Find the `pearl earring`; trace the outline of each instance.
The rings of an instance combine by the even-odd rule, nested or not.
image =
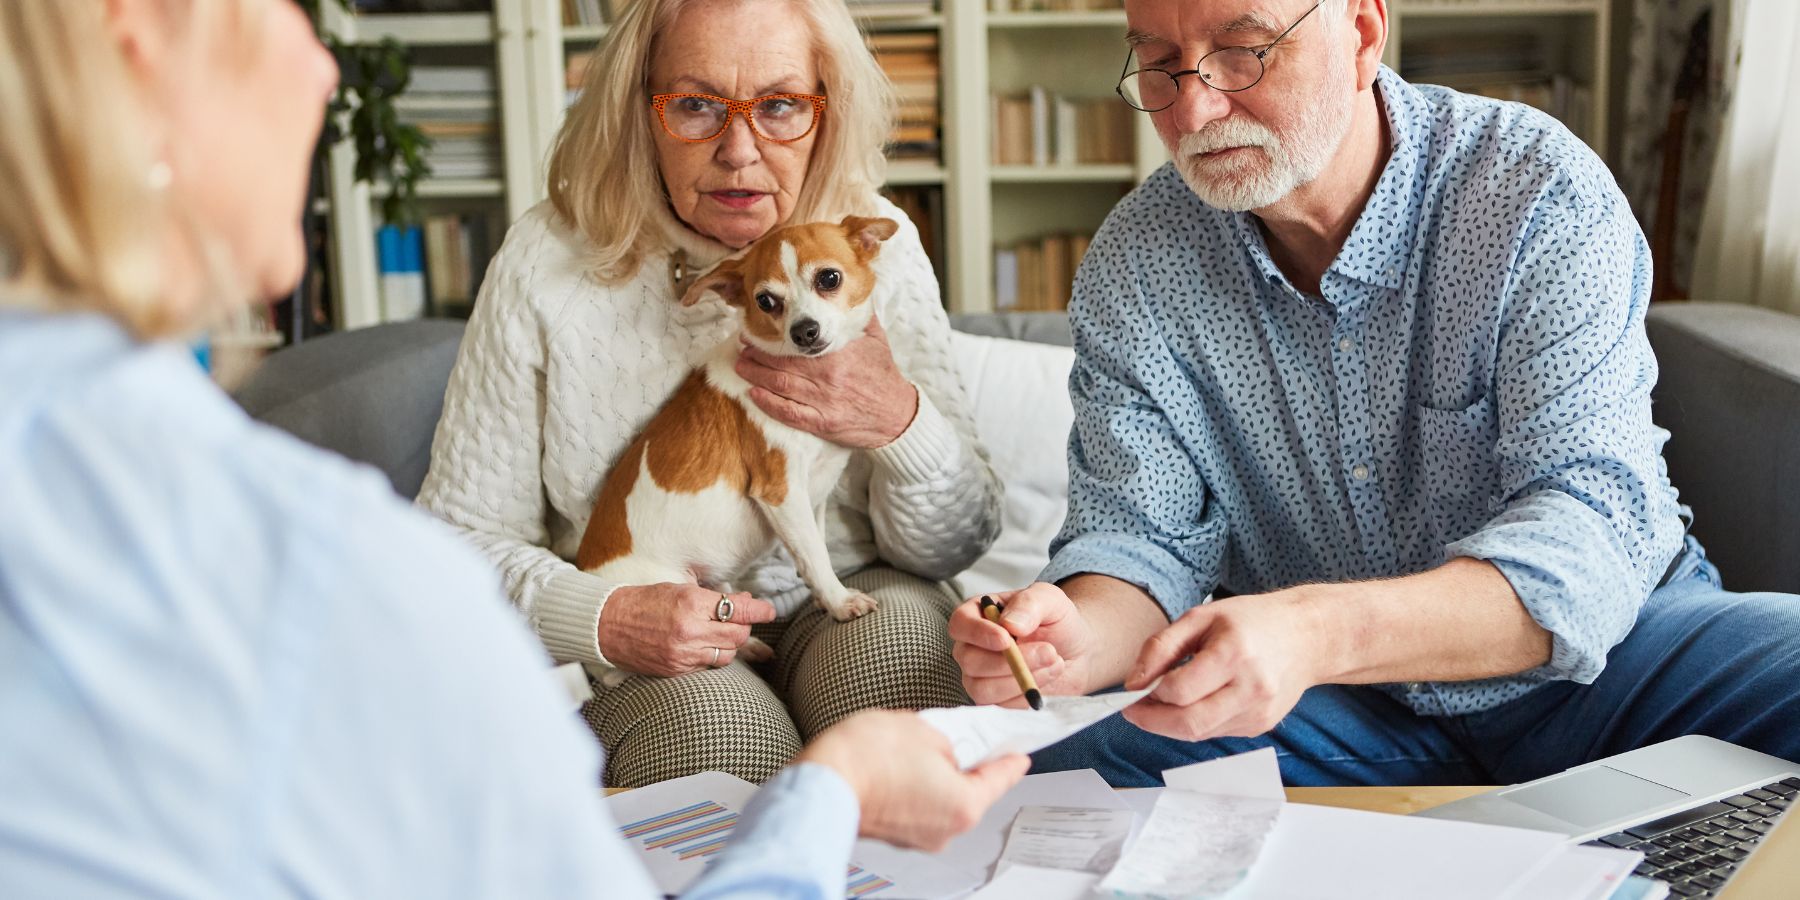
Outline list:
[[[166,190],[171,184],[173,180],[173,172],[171,166],[165,161],[159,160],[151,165],[148,172],[147,181],[149,188],[156,193]]]

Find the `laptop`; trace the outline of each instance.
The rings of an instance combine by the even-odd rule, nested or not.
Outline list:
[[[1470,821],[1564,833],[1572,843],[1590,843],[1643,852],[1646,858],[1636,873],[1669,883],[1672,897],[1718,897],[1800,799],[1800,765],[1705,736],[1689,735],[1582,765],[1545,778],[1484,793],[1416,813],[1421,816]]]

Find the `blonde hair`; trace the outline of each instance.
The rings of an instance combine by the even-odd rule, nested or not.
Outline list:
[[[215,246],[150,178],[158,159],[152,125],[144,107],[144,89],[132,76],[105,19],[104,4],[93,0],[7,0],[0,4],[0,182],[10,186],[0,193],[0,305],[59,311],[90,310],[107,314],[140,339],[162,337],[194,329],[224,311],[226,275]],[[170,29],[200,33],[225,13],[219,0],[168,0]],[[207,288],[177,296],[170,285],[172,237],[181,240],[206,279]]]
[[[664,244],[655,227],[654,210],[668,202],[660,178],[648,92],[648,72],[657,41],[692,0],[634,0],[608,31],[608,36],[588,67],[580,97],[564,121],[549,162],[549,196],[560,217],[588,241],[587,264],[603,282],[616,283],[633,278],[646,257]],[[843,0],[784,0],[799,9],[811,26],[820,75],[828,103],[791,221],[835,220],[860,209],[886,178],[882,150],[896,109],[891,85],[871,53]]]

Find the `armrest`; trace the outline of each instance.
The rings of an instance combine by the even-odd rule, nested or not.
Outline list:
[[[1800,317],[1736,303],[1657,303],[1649,313],[1647,329],[1660,366],[1660,379],[1654,393],[1656,422],[1673,434],[1664,451],[1672,482],[1696,514],[1694,530],[1731,590],[1800,592],[1800,556],[1791,552],[1793,535],[1800,532]]]
[[[338,333],[274,352],[233,397],[253,417],[287,431],[308,442],[381,469],[401,496],[415,497],[428,467],[432,442],[450,371],[456,358],[465,323],[453,320],[418,320]]]

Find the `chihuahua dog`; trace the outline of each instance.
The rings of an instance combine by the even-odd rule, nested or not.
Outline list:
[[[834,352],[862,336],[874,313],[870,300],[875,281],[871,264],[898,226],[890,219],[849,216],[839,222],[782,227],[701,277],[681,299],[688,306],[713,293],[741,312],[741,333],[712,350],[623,454],[605,478],[578,553],[577,566],[618,584],[693,583],[715,588],[727,584],[781,541],[816,602],[838,621],[848,620],[874,610],[875,599],[844,587],[831,566],[824,536],[824,504],[847,464],[850,450],[773,420],[749,398],[750,385],[734,369],[741,340],[771,355],[815,357]],[[739,652],[751,662],[768,658],[773,651],[754,639]]]

